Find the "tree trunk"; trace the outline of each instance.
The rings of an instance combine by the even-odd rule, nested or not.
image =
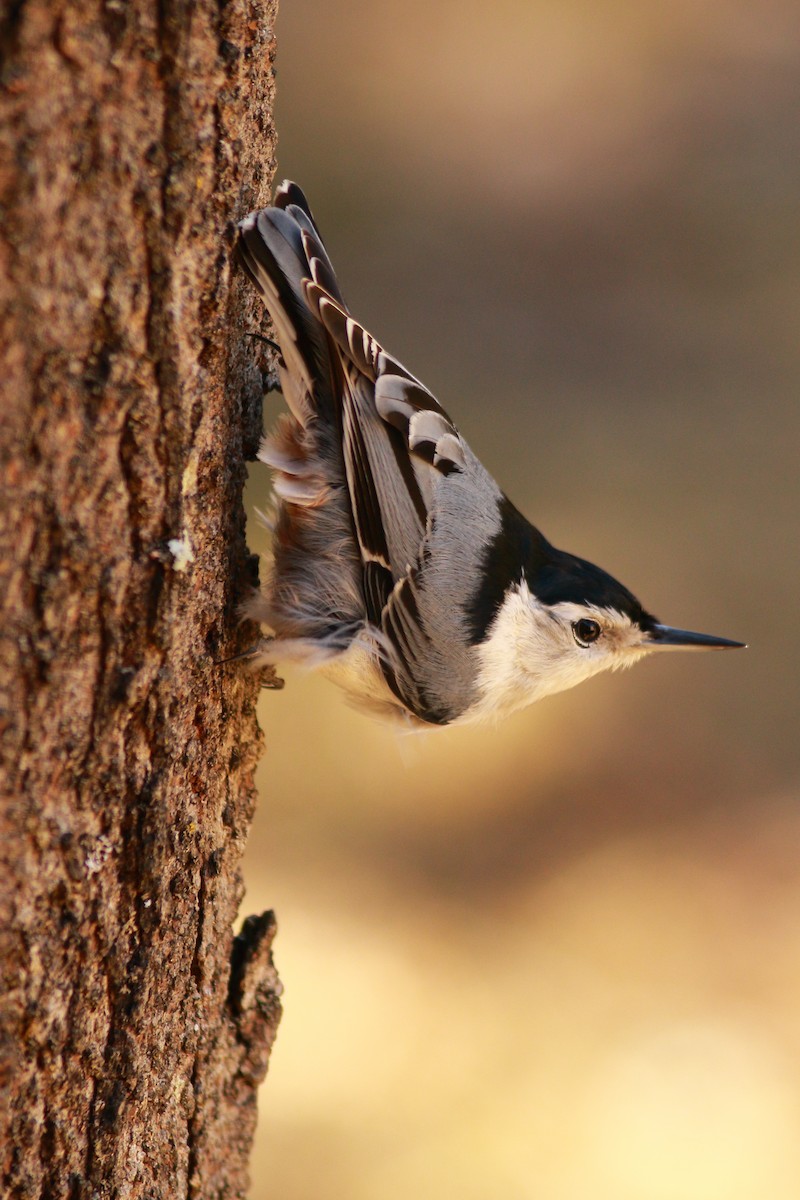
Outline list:
[[[0,163],[3,505],[0,532],[0,727],[4,742],[0,815],[2,1022],[0,1029],[0,1195],[12,1197],[230,1197],[244,1193],[258,1087],[280,1015],[271,957],[272,914],[250,919],[236,940],[232,928],[242,890],[239,866],[253,806],[253,771],[260,744],[255,712],[257,683],[234,666],[215,665],[252,639],[254,629],[238,627],[237,606],[254,579],[244,537],[244,458],[253,454],[259,435],[261,379],[242,329],[252,301],[229,266],[234,220],[268,197],[274,163],[272,100],[275,0],[7,0],[0,22]]]

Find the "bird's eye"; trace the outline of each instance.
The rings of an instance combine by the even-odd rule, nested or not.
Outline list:
[[[587,648],[592,643],[598,639],[601,633],[601,627],[598,621],[592,619],[584,618],[572,623],[573,634],[577,644],[583,648]]]

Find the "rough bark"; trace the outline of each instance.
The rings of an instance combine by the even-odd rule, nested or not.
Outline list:
[[[234,220],[267,198],[273,170],[273,0],[15,0],[0,10],[0,314],[2,318],[2,462],[0,722],[3,744],[0,867],[2,1025],[0,1029],[0,1195],[12,1197],[228,1197],[245,1190],[257,1084],[263,1076],[279,1013],[277,980],[270,957],[271,914],[249,919],[237,940],[232,929],[241,895],[240,860],[253,806],[253,769],[259,748],[255,681],[215,661],[243,646],[254,630],[238,627],[237,607],[254,575],[244,539],[243,459],[253,453],[259,432],[261,380],[242,329],[251,301],[228,265]]]

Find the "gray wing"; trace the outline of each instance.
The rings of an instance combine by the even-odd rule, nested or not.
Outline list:
[[[348,490],[363,567],[368,620],[382,632],[384,674],[391,689],[406,707],[427,723],[445,724],[461,714],[474,698],[474,668],[466,608],[477,590],[485,547],[500,528],[500,490],[473,454],[435,397],[356,322],[327,286],[325,263],[318,267],[310,237],[306,247],[312,278],[303,284],[306,299],[339,350],[342,369],[342,436]]]

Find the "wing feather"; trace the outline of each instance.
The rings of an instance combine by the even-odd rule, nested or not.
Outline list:
[[[376,560],[388,570],[391,564],[384,517],[378,494],[373,466],[365,438],[366,431],[359,416],[358,408],[351,389],[347,389],[343,407],[343,442],[346,472],[350,493],[352,510],[362,557],[365,561]]]
[[[342,411],[346,469],[352,509],[364,560],[366,604],[370,620],[381,628],[385,652],[380,661],[388,686],[407,708],[428,723],[448,723],[459,709],[446,704],[447,682],[433,678],[441,668],[439,649],[424,617],[418,590],[424,583],[428,543],[437,506],[436,493],[451,473],[466,470],[467,450],[454,423],[432,394],[383,348],[324,287],[320,273],[304,284],[304,295],[340,352],[345,384]]]
[[[382,629],[392,653],[382,661],[384,675],[390,688],[406,707],[424,721],[434,724],[447,724],[454,715],[450,708],[433,697],[425,687],[425,664],[430,662],[432,645],[422,622],[417,597],[418,569],[414,569],[394,587],[383,612]]]

